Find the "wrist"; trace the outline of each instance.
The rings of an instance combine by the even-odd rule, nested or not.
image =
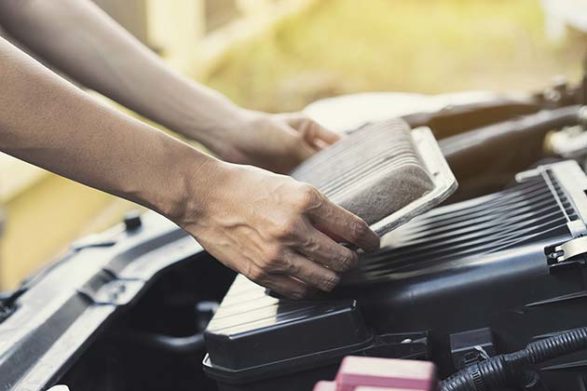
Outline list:
[[[160,167],[161,171],[153,172],[151,176],[154,180],[143,187],[145,191],[140,193],[140,203],[154,210],[173,221],[182,226],[199,217],[203,211],[207,192],[213,184],[214,179],[221,163],[216,159],[203,153],[188,145],[177,140],[167,138],[162,147],[162,158],[152,162],[152,167]]]
[[[216,117],[208,122],[208,126],[192,131],[195,135],[194,138],[220,157],[223,157],[223,151],[228,148],[234,147],[234,142],[240,133],[246,132],[261,115],[257,112],[253,111],[233,105],[232,106],[223,108],[222,113],[214,116]]]
[[[175,107],[175,113],[172,117],[173,123],[166,124],[169,128],[181,134],[202,144],[214,152],[217,146],[230,140],[230,136],[239,129],[253,117],[254,112],[240,107],[220,93],[191,84],[191,88],[185,99]]]

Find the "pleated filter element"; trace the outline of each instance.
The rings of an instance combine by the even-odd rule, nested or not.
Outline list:
[[[356,130],[335,144],[309,159],[292,172],[292,176],[298,180],[312,184],[334,202],[364,219],[377,234],[383,235],[441,202],[456,190],[457,183],[430,129],[421,127],[413,130],[400,118],[366,125]]]

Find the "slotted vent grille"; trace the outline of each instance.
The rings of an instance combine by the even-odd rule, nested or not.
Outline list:
[[[417,266],[422,268],[422,263],[437,263],[472,256],[478,256],[560,235],[568,232],[567,223],[578,218],[576,212],[555,177],[548,170],[544,176],[535,177],[502,192],[434,210],[391,233],[389,238],[390,246],[384,248],[376,254],[364,256],[358,269],[346,278],[346,283],[371,282],[398,272],[406,272]]]

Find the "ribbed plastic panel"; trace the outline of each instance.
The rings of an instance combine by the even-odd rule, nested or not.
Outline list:
[[[282,300],[267,295],[264,289],[239,275],[231,287],[209,325],[206,332],[206,344],[211,360],[214,365],[236,370],[240,370],[264,363],[290,359],[318,351],[328,351],[347,348],[359,344],[369,342],[371,335],[366,329],[354,300],[344,300],[313,302]],[[304,341],[290,339],[290,335],[304,335]],[[250,354],[258,348],[263,348],[263,354]]]
[[[404,272],[430,264],[473,256],[479,256],[551,237],[568,231],[567,223],[578,218],[576,212],[567,196],[554,176],[547,171],[544,176],[533,177],[504,191],[457,204],[439,208],[415,219],[411,223],[399,228],[384,238],[385,248],[376,254],[363,256],[359,268],[345,277],[344,284],[371,283],[399,272]]]

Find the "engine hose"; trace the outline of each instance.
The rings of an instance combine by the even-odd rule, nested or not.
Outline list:
[[[538,364],[557,357],[587,348],[587,327],[570,330],[554,336],[530,343],[525,349],[513,353],[498,355],[469,366],[443,381],[440,386],[440,391],[489,391],[499,388],[517,385],[524,369],[534,364]]]

